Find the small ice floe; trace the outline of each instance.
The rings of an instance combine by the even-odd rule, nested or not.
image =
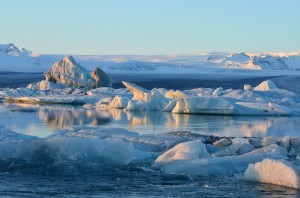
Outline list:
[[[253,89],[251,85],[249,84],[245,84],[244,87],[244,91],[248,91]]]
[[[212,94],[212,96],[218,96],[222,95],[223,92],[223,88],[221,87],[217,88]]]
[[[272,184],[284,186],[297,189],[300,189],[300,186],[299,169],[295,167],[292,163],[289,162],[284,160],[264,159],[263,161],[255,163],[256,164],[250,164],[245,172],[245,178],[250,181],[254,181],[259,182]]]

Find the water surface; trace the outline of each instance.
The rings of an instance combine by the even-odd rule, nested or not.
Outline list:
[[[0,104],[0,124],[14,131],[39,137],[46,137],[52,134],[53,131],[62,129],[67,126],[82,126],[123,128],[124,129],[137,132],[141,134],[157,134],[178,131],[189,131],[195,133],[219,136],[240,137],[261,137],[274,135],[279,137],[289,135],[300,137],[299,129],[300,123],[299,117],[275,117],[253,116],[223,116],[211,115],[189,114],[174,114],[166,112],[154,111],[125,111],[117,109],[87,109],[80,106],[62,105],[32,105],[10,104]]]

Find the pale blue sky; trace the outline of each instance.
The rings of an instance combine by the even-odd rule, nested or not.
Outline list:
[[[50,0],[0,0],[0,43],[12,42],[21,47],[25,47],[41,53],[90,54],[159,54],[192,53],[219,51],[235,52],[248,51],[256,52],[267,51],[287,51],[300,50],[300,1],[296,0],[161,0]]]

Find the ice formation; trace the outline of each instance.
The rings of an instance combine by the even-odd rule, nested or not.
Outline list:
[[[28,88],[35,90],[45,90],[62,89],[67,87],[82,88],[88,89],[92,88],[105,87],[111,87],[111,80],[109,76],[103,71],[99,67],[95,68],[91,74],[83,67],[78,63],[75,60],[72,56],[67,56],[62,60],[55,63],[50,69],[50,70],[44,73],[46,80],[28,85],[27,89]]]
[[[299,169],[297,168],[289,162],[282,160],[281,160],[264,159],[263,161],[255,163],[256,164],[250,164],[245,172],[245,177],[247,180],[265,183],[267,183],[284,186],[297,189],[300,189],[300,183],[299,185],[300,180],[299,175]]]
[[[196,140],[194,141],[193,141],[181,143],[177,145],[160,156],[155,160],[156,165],[157,164],[165,164],[169,162],[181,160],[193,160],[202,158],[206,158],[210,157],[210,155],[207,150],[205,144],[200,140]]]
[[[67,56],[62,60],[60,61],[55,63],[46,74],[47,77],[49,81],[52,81],[56,83],[59,83],[67,85],[69,87],[83,87],[90,86],[94,81],[93,79],[87,70],[75,61],[75,59],[71,56]]]
[[[133,83],[123,82],[126,89],[103,88],[89,89],[104,85],[110,85],[111,82],[109,76],[103,77],[100,69],[96,69],[93,74],[97,82],[93,79],[93,83],[88,86],[84,87],[84,83],[80,83],[71,87],[65,87],[69,84],[63,84],[64,80],[58,83],[56,78],[51,74],[45,74],[47,80],[42,81],[38,83],[29,85],[27,89],[23,88],[11,89],[0,89],[0,98],[4,98],[8,102],[42,103],[85,104],[92,104],[96,107],[107,108],[119,108],[128,111],[161,111],[170,112],[174,114],[209,114],[232,115],[300,115],[300,99],[299,94],[286,90],[277,88],[272,81],[268,80],[263,82],[253,90],[248,87],[244,90],[236,89],[238,90],[229,89],[224,91],[222,87],[215,90],[208,88],[199,88],[188,90],[168,90],[163,88],[159,89],[155,88],[151,90],[147,90]],[[74,60],[66,58],[64,60],[54,65],[75,65]],[[82,82],[86,73],[78,82]],[[67,79],[60,74],[60,78]],[[102,78],[106,83],[101,83]],[[97,72],[98,77],[95,77]],[[76,80],[75,78],[69,78]]]
[[[215,136],[188,133],[182,132],[159,134],[140,134],[122,129],[97,127],[75,126],[56,131],[51,135],[45,138],[40,138],[19,134],[4,128],[0,126],[0,156],[3,162],[10,164],[16,160],[20,163],[25,163],[34,167],[38,167],[42,164],[50,166],[81,163],[88,167],[97,165],[98,166],[125,165],[129,163],[133,160],[139,162],[144,160],[153,162],[152,167],[168,174],[198,174],[202,175],[219,174],[229,174],[246,172],[246,179],[264,182],[283,185],[291,187],[296,183],[289,178],[296,178],[297,170],[294,166],[281,160],[296,160],[300,143],[299,138],[289,137],[277,138],[276,144],[265,146],[256,142],[263,138],[223,138]],[[289,142],[288,151],[286,148],[288,141]],[[287,152],[294,149],[294,153]],[[270,159],[269,161],[263,159]]]
[[[112,81],[110,77],[102,70],[98,67],[96,68],[95,68],[91,74],[91,76],[97,81],[92,85],[94,88],[105,87],[111,87],[112,85]]]
[[[254,88],[255,91],[268,91],[273,89],[277,89],[278,88],[271,80],[267,80],[265,81],[264,81]]]
[[[28,164],[36,164],[43,163],[49,165],[56,163],[72,162],[81,163],[94,163],[100,165],[107,163],[110,164],[118,164],[125,165],[129,163],[132,157],[133,147],[131,143],[126,143],[120,140],[105,140],[90,138],[61,138],[57,139],[42,139],[34,141],[8,142],[0,142],[0,158],[7,161],[12,160],[24,160]]]

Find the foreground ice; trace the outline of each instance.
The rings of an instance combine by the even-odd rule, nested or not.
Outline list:
[[[68,164],[83,164],[86,166],[110,166],[106,164],[126,165],[129,163],[136,163],[147,161],[152,163],[152,168],[156,169],[168,174],[185,174],[189,175],[194,174],[206,175],[217,174],[231,174],[244,172],[250,164],[260,162],[265,159],[272,159],[296,161],[299,157],[300,139],[292,137],[276,138],[276,137],[254,138],[227,138],[182,132],[159,134],[140,134],[122,129],[112,128],[71,127],[60,130],[48,137],[42,138],[21,135],[1,127],[0,153],[0,158],[5,166],[19,168],[20,164],[33,167],[54,166]],[[270,171],[274,166],[263,166]]]
[[[300,188],[299,168],[297,168],[289,162],[282,160],[263,159],[265,160],[262,161],[254,164],[250,164],[245,172],[245,176],[247,180],[265,183],[267,183],[284,186],[293,188],[298,189]]]
[[[152,167],[160,168],[163,172],[171,174],[202,174],[206,175],[215,174],[230,174],[234,173],[243,172],[247,168],[248,164],[258,162],[266,158],[281,159],[287,159],[287,151],[277,145],[274,144],[269,146],[257,149],[251,152],[244,154],[238,156],[236,152],[229,156],[219,157],[195,155],[195,149],[191,149],[184,155],[193,156],[195,158],[175,159],[165,161],[164,156],[165,154],[157,158]],[[202,150],[201,153],[206,153],[206,147],[203,152]],[[176,151],[177,153],[182,151]]]

